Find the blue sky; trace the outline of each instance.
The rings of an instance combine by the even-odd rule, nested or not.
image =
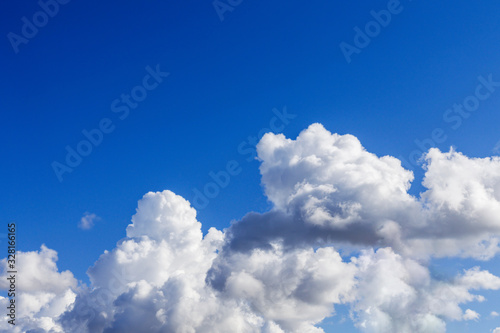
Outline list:
[[[36,1],[10,1],[4,4],[0,26],[4,36],[0,52],[4,64],[0,83],[1,151],[4,161],[1,165],[0,221],[18,223],[18,251],[37,251],[43,243],[58,252],[58,269],[72,271],[77,279],[89,283],[86,271],[105,250],[111,250],[123,236],[140,198],[148,191],[170,190],[189,200],[211,180],[209,173],[226,169],[228,161],[235,161],[241,169],[197,215],[205,233],[211,226],[221,230],[251,211],[264,212],[271,208],[260,185],[259,163],[238,152],[239,144],[248,143],[283,110],[295,116],[280,130],[291,139],[312,123],[318,122],[331,132],[355,135],[367,150],[381,156],[408,157],[418,147],[415,141],[429,139],[436,128],[447,138],[435,145],[446,152],[450,146],[470,157],[484,157],[496,154],[493,150],[500,138],[500,89],[494,90],[455,128],[443,118],[447,110],[475,93],[481,77],[500,81],[498,2],[490,0],[481,2],[401,0],[399,10],[361,52],[352,54],[349,63],[339,46],[342,42],[354,45],[355,29],[373,20],[372,11],[387,9],[388,1],[358,2],[323,2],[284,1],[259,3],[244,0],[220,17],[211,1],[89,2],[72,1],[60,6],[58,12],[26,43],[17,45],[17,54],[7,35],[12,32],[21,36],[24,16],[31,19],[40,8]],[[54,161],[65,163],[67,145],[74,149],[85,137],[81,131],[96,129],[106,117],[114,126],[81,162],[59,180],[52,167]],[[148,68],[168,73],[123,120],[110,105],[142,84]],[[492,309],[500,310],[497,294],[488,292],[488,301],[473,308],[483,315],[480,321],[450,323],[448,329],[454,332],[486,331],[500,325],[500,320],[487,318]],[[498,258],[485,263],[473,260],[437,259],[434,270],[452,275],[477,265],[499,275]],[[78,223],[86,211],[101,217],[89,231],[78,228]],[[412,165],[415,176],[411,193],[422,192],[422,168]],[[349,322],[341,325],[344,332],[356,331]],[[324,325],[325,331],[334,331],[335,325]],[[326,320],[339,322],[338,316]]]

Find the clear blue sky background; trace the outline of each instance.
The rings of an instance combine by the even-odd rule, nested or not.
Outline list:
[[[244,0],[220,20],[211,1],[72,1],[60,7],[59,12],[26,44],[21,44],[16,55],[7,37],[8,32],[21,33],[23,15],[31,19],[40,8],[36,1],[4,1],[0,16],[2,79],[0,83],[0,157],[0,220],[5,228],[9,220],[18,222],[19,249],[25,251],[37,250],[43,243],[59,252],[58,268],[71,270],[79,280],[88,281],[85,272],[105,249],[111,250],[122,237],[139,200],[145,192],[169,189],[191,201],[194,187],[200,189],[211,179],[207,173],[224,169],[228,160],[238,160],[243,170],[197,215],[205,231],[212,226],[222,229],[251,210],[264,211],[270,207],[262,193],[257,161],[247,162],[237,149],[239,144],[269,125],[275,107],[297,115],[284,130],[285,135],[293,138],[311,123],[320,121],[329,131],[355,134],[368,150],[379,155],[407,156],[417,148],[413,140],[429,138],[434,128],[442,128],[448,138],[437,147],[447,151],[451,144],[469,156],[488,157],[500,137],[500,88],[480,104],[479,108],[455,130],[443,120],[444,111],[474,93],[480,74],[500,82],[500,2],[401,0],[402,11],[348,63],[338,45],[343,41],[353,45],[354,26],[362,27],[372,19],[369,11],[387,9],[387,1],[290,1],[260,2]],[[51,166],[52,161],[64,162],[67,144],[74,148],[84,138],[81,131],[96,128],[102,118],[110,118],[116,127],[71,174],[65,174],[60,183]],[[111,102],[141,83],[148,66],[157,66],[170,74],[124,121],[111,111]],[[483,315],[481,322],[449,324],[449,332],[486,331],[500,325],[500,320],[487,319],[491,307],[499,311],[498,293],[487,294],[488,302],[469,306]],[[499,275],[499,259],[486,263],[441,259],[433,264],[437,275],[450,276],[478,264]],[[101,217],[92,230],[84,231],[76,226],[86,210]],[[337,324],[349,312],[339,307],[340,316],[328,319],[324,326],[327,331],[339,325],[344,333],[352,330],[351,323]],[[414,166],[416,178],[412,192],[419,194],[422,171]]]

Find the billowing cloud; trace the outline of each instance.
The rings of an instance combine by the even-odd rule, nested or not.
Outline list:
[[[258,146],[259,157],[262,162],[260,169],[266,194],[273,203],[276,211],[284,212],[298,223],[291,228],[300,228],[302,233],[321,234],[324,241],[340,239],[350,243],[363,243],[367,245],[390,246],[401,252],[415,256],[457,256],[489,259],[499,251],[500,217],[500,157],[484,158],[469,158],[455,151],[444,153],[433,147],[426,155],[425,174],[423,185],[428,189],[418,198],[407,193],[414,176],[412,172],[404,169],[396,158],[388,156],[379,157],[366,151],[354,136],[333,134],[319,124],[313,124],[299,135],[295,141],[280,135],[269,133],[264,136]],[[264,223],[274,229],[274,223]]]
[[[379,157],[366,151],[355,136],[332,134],[319,124],[313,124],[294,140],[270,133],[264,136],[257,147],[263,187],[274,208],[265,213],[250,213],[223,231],[212,228],[204,236],[194,210],[187,200],[169,191],[147,193],[139,202],[126,235],[113,250],[104,252],[88,271],[90,286],[78,285],[70,272],[57,272],[55,251],[42,247],[41,251],[22,254],[30,265],[22,288],[23,298],[31,300],[18,331],[47,332],[266,332],[323,332],[317,325],[324,319],[335,315],[336,305],[349,306],[354,324],[363,332],[445,332],[447,321],[482,320],[472,305],[485,300],[479,290],[500,290],[500,278],[478,267],[467,269],[448,280],[436,279],[427,268],[433,257],[469,257],[486,261],[497,254],[500,229],[500,158],[469,158],[455,151],[444,152],[432,148],[425,156],[425,191],[418,198],[408,193],[413,177],[412,172],[404,169],[396,158],[388,156]]]
[[[412,259],[402,257],[389,248],[381,248],[375,252],[374,250],[364,251],[360,257],[352,260],[359,267],[357,289],[355,293],[356,297],[353,307],[356,325],[366,332],[406,332],[411,333],[446,332],[445,320],[474,320],[479,318],[479,314],[470,309],[462,310],[460,304],[475,301],[483,302],[485,297],[471,293],[472,290],[483,289],[489,289],[496,290],[500,289],[500,279],[487,271],[482,271],[477,267],[467,270],[450,281],[441,281],[432,278],[427,267]]]
[[[2,328],[9,328],[9,332],[26,332],[30,330],[34,332],[63,332],[60,324],[56,322],[56,318],[71,307],[75,300],[77,287],[77,281],[70,271],[59,272],[56,263],[58,259],[56,251],[49,249],[43,244],[40,251],[28,252],[17,252],[16,257],[16,269],[21,274],[16,274],[15,286],[16,314],[17,319],[15,326],[8,324],[9,317],[1,315],[0,324]],[[10,290],[10,281],[6,279],[11,276],[8,272],[6,258],[0,262],[2,268],[0,276],[0,289]],[[0,297],[0,306],[6,310],[9,301],[8,297]]]

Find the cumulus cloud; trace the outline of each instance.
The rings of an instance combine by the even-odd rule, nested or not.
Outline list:
[[[483,301],[485,297],[471,293],[472,290],[483,289],[500,289],[499,283],[500,279],[487,271],[482,271],[477,267],[467,270],[450,281],[444,281],[433,279],[427,267],[413,259],[403,257],[389,248],[382,248],[376,251],[372,250],[365,251],[357,258],[352,258],[359,268],[357,289],[355,293],[356,297],[353,307],[356,325],[366,332],[446,332],[446,320],[475,320],[479,318],[479,314],[470,309],[462,310],[460,304],[475,301]]]
[[[500,250],[498,246],[500,231],[500,157],[482,158],[470,158],[452,150],[446,154],[434,148],[427,153],[426,160],[426,171],[423,185],[429,189],[421,195],[421,200],[426,216],[424,226],[416,231],[414,246],[419,249],[426,247],[434,254],[438,256],[449,256],[458,255],[464,257],[473,257],[479,259],[490,259]]]
[[[425,176],[423,185],[428,189],[417,198],[407,193],[413,179],[412,172],[404,169],[396,158],[389,156],[378,157],[366,151],[355,136],[332,134],[319,124],[313,124],[299,135],[296,140],[287,139],[281,134],[266,133],[258,145],[258,155],[261,161],[262,182],[267,196],[274,204],[275,210],[287,214],[303,228],[324,235],[322,240],[329,241],[338,237],[350,243],[363,242],[367,245],[389,246],[413,256],[457,256],[489,259],[499,251],[500,217],[500,157],[484,158],[469,158],[455,151],[444,153],[433,147],[425,156]]]
[[[334,314],[339,304],[349,306],[353,323],[363,332],[385,333],[394,332],[445,332],[447,321],[480,320],[480,315],[465,304],[485,301],[480,290],[500,290],[500,278],[478,267],[469,268],[446,280],[435,278],[427,266],[434,257],[470,257],[486,261],[497,254],[500,229],[500,158],[469,158],[455,151],[443,152],[433,148],[425,155],[425,191],[417,197],[408,193],[413,177],[412,172],[404,169],[396,158],[389,156],[379,157],[365,150],[357,138],[351,135],[332,134],[319,124],[313,124],[293,140],[271,133],[264,135],[257,148],[264,191],[274,207],[267,213],[250,213],[223,231],[212,228],[204,236],[194,210],[187,200],[169,191],[147,193],[141,200],[123,239],[110,251],[105,251],[88,271],[91,285],[78,285],[70,272],[58,272],[55,252],[44,247],[38,252],[22,254],[30,264],[22,296],[31,303],[18,331],[49,332],[268,332],[323,332],[317,325]]]
[[[212,287],[218,291],[223,298],[243,300],[252,307],[253,312],[278,325],[287,332],[299,332],[318,331],[313,326],[334,312],[333,305],[343,303],[351,300],[350,291],[354,288],[356,267],[351,263],[343,262],[341,256],[332,248],[285,250],[281,243],[274,243],[270,249],[259,249],[245,253],[237,252],[223,254],[217,258],[208,275],[208,281]]]
[[[96,221],[100,220],[100,217],[93,213],[85,212],[78,224],[78,226],[80,229],[87,230],[91,229],[95,224]]]
[[[36,332],[64,332],[57,320],[60,315],[71,307],[75,300],[76,294],[77,281],[71,272],[67,271],[59,272],[56,263],[58,259],[56,251],[50,249],[42,245],[40,251],[26,252],[17,252],[16,257],[17,272],[22,272],[22,278],[18,278],[15,285],[17,306],[16,311],[17,321],[15,326],[7,324],[8,316],[1,316],[0,323],[1,327],[10,328],[9,332],[26,332],[32,330]],[[7,260],[3,259],[0,263],[0,289],[8,290],[11,284],[7,279],[10,275],[7,268]],[[5,310],[9,301],[8,297],[0,297],[0,306]]]

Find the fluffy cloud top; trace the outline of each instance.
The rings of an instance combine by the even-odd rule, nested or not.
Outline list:
[[[43,332],[63,332],[60,324],[55,321],[62,313],[69,309],[75,301],[77,282],[72,273],[68,271],[58,272],[56,263],[58,259],[56,251],[49,249],[44,244],[38,252],[17,252],[16,257],[17,270],[22,273],[22,278],[16,279],[16,289],[20,292],[16,293],[17,311],[17,325],[13,326],[7,323],[9,317],[1,315],[0,324],[3,330],[9,328],[9,332],[26,332],[31,329],[38,333],[37,329]],[[9,276],[7,266],[7,259],[3,259],[0,263],[2,270],[0,276],[0,288],[8,291],[10,283],[7,279]],[[0,306],[5,310],[10,300],[5,297],[0,297]]]
[[[402,167],[400,161],[390,156],[379,157],[366,151],[354,136],[329,133],[321,124],[313,124],[295,140],[286,139],[283,135],[265,134],[258,146],[258,153],[262,163],[260,168],[266,195],[274,203],[275,208],[292,216],[312,229],[320,230],[326,239],[342,233],[342,239],[352,242],[364,241],[369,245],[386,245],[415,256],[467,256],[482,259],[489,259],[499,251],[498,242],[500,225],[500,157],[472,159],[454,151],[443,153],[433,147],[426,155],[426,172],[423,184],[427,189],[419,199],[407,193],[414,175]]]
[[[473,266],[447,281],[434,279],[426,266],[433,257],[458,256],[487,260],[497,254],[500,229],[500,158],[469,158],[455,151],[444,153],[432,148],[426,156],[425,192],[416,197],[407,193],[414,176],[396,158],[388,156],[379,157],[366,151],[354,136],[333,134],[318,124],[313,124],[292,141],[282,135],[266,134],[257,146],[264,191],[275,207],[265,214],[250,213],[224,231],[213,229],[203,236],[195,211],[185,199],[169,191],[147,193],[140,201],[125,238],[111,251],[105,251],[88,271],[91,286],[78,285],[70,272],[57,272],[57,253],[42,246],[40,251],[20,254],[26,265],[23,271],[24,284],[19,285],[27,310],[19,321],[18,332],[231,332],[322,332],[318,325],[323,319],[335,315],[335,305],[349,305],[354,324],[363,332],[446,332],[446,321],[480,320],[480,314],[464,304],[485,299],[476,291],[500,289],[500,279],[489,272]],[[341,256],[339,250],[354,251],[352,257]],[[6,288],[4,268],[0,287]]]

